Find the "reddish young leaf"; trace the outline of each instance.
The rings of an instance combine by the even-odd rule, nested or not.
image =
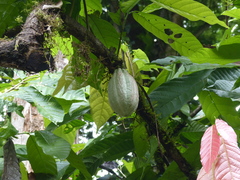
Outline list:
[[[218,134],[216,127],[216,125],[213,125],[207,129],[204,134],[201,140],[201,146],[200,150],[201,162],[204,169],[206,173],[208,173],[212,166],[212,165],[217,157],[220,146],[220,137]]]
[[[235,143],[233,144],[237,145],[237,136],[235,132],[232,127],[228,125],[225,121],[218,119],[217,118],[215,122],[217,130],[221,137],[226,141],[230,143]]]
[[[210,169],[210,170],[207,174],[206,172],[203,167],[202,167],[198,175],[197,180],[215,180],[214,175],[214,169]]]
[[[221,137],[221,145],[219,151],[219,157],[217,162],[215,166],[215,176],[217,180],[239,180],[240,178],[240,150],[236,143],[230,142]]]

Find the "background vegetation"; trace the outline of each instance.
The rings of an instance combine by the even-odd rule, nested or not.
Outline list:
[[[21,179],[27,179],[28,172],[21,161],[29,160],[36,179],[127,179],[152,179],[167,180],[176,179],[180,180],[196,178],[201,166],[199,151],[201,139],[206,129],[215,123],[215,119],[220,118],[229,124],[238,135],[240,131],[239,101],[240,97],[239,79],[240,73],[238,62],[240,57],[239,12],[240,1],[236,0],[215,1],[211,0],[204,1],[182,0],[110,0],[64,0],[58,17],[45,17],[51,24],[51,32],[46,32],[44,40],[44,49],[50,49],[52,55],[56,56],[60,50],[69,61],[62,71],[43,71],[37,74],[33,74],[10,68],[1,68],[0,100],[1,120],[0,135],[2,154],[0,172],[6,175],[3,153],[6,148],[11,145],[9,140],[20,134],[29,134],[26,144],[14,144],[16,153],[20,163]],[[126,68],[139,84],[140,100],[137,111],[129,117],[120,117],[112,111],[108,103],[107,85],[112,73],[118,67]],[[40,2],[27,0],[8,0],[0,2],[0,35],[4,40],[14,38],[21,30],[22,25],[31,11],[38,6]],[[44,130],[19,132],[11,123],[12,112],[22,116],[23,107],[14,102],[15,98],[23,99],[35,107],[43,117]],[[81,27],[87,31],[74,31],[78,26],[69,27],[63,16],[69,16]],[[106,169],[104,177],[98,173]]]

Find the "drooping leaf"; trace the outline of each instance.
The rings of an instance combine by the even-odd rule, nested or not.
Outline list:
[[[207,77],[209,76],[212,71],[213,70],[204,70],[206,71],[202,71],[194,73],[190,75],[179,78],[176,78],[169,81],[163,84],[153,91],[149,96],[151,100],[155,107],[155,110],[157,114],[161,115],[161,117],[166,117],[172,113],[173,113],[178,110],[200,91],[201,91],[204,86],[206,82]]]
[[[184,56],[189,56],[198,50],[202,48],[202,46],[198,39],[188,31],[178,25],[158,16],[150,14],[140,12],[138,13],[134,13],[133,16],[136,21],[147,30],[153,34],[157,37],[161,39],[166,43],[168,44],[175,50],[180,54]]]
[[[71,150],[69,156],[67,158],[68,161],[71,165],[72,166],[80,171],[87,180],[91,180],[92,178],[85,165],[83,162],[82,158],[77,155]]]
[[[119,35],[115,29],[109,22],[92,15],[93,16],[89,16],[89,18],[90,26],[94,34],[107,48],[111,48],[112,47],[116,49],[114,50],[117,50],[119,42]]]
[[[64,159],[69,155],[71,148],[70,144],[65,140],[59,137],[48,131],[36,131],[35,134],[35,138],[36,142],[42,149],[44,153],[51,156],[55,156],[60,159]]]
[[[122,11],[122,12],[127,13],[141,0],[128,0],[124,2],[121,2],[120,6]]]
[[[238,112],[237,113],[236,108],[239,104],[240,103],[230,100],[232,99],[220,97],[213,92],[205,91],[203,91],[198,94],[199,100],[202,106],[203,111],[212,124],[214,124],[216,118],[220,118],[223,119],[229,124],[233,127],[239,127],[240,125],[240,118]]]
[[[143,9],[142,12],[146,13],[150,13],[160,9],[163,7],[155,3],[151,3],[153,4],[150,4]]]
[[[215,175],[216,179],[240,179],[239,169],[240,167],[240,150],[238,146],[236,144],[238,143],[234,143],[227,141],[221,137],[221,141],[222,143],[220,147],[219,153],[219,157],[217,162],[215,166]]]
[[[27,142],[27,146],[28,158],[35,173],[39,173],[50,174],[54,175],[57,174],[57,168],[56,163],[53,157],[44,153],[42,149],[36,142],[35,137],[31,135],[28,139]]]
[[[108,100],[108,96],[106,91],[102,92],[102,94],[97,90],[91,87],[90,92],[90,100],[91,113],[95,123],[97,125],[97,129],[98,129],[107,122],[110,117],[112,116],[113,112],[109,104]]]
[[[201,20],[206,22],[212,25],[214,24],[218,24],[224,27],[228,28],[228,27],[224,22],[219,20],[213,12],[206,6],[198,2],[191,0],[167,0],[163,1],[159,0],[150,0],[153,2],[161,6],[182,16],[187,18],[192,21],[196,21]]]
[[[19,162],[17,158],[15,148],[12,140],[10,139],[8,139],[8,140],[4,146],[3,148],[4,154],[4,168],[2,178],[4,180],[20,180],[21,178]]]
[[[222,15],[224,15],[232,17],[239,19],[240,19],[240,9],[239,9],[233,8],[235,9],[228,10],[223,12]]]
[[[220,137],[216,128],[216,125],[213,125],[207,129],[204,134],[201,140],[201,146],[200,150],[201,162],[204,169],[206,173],[209,173],[210,169],[212,168],[213,164],[216,159],[217,158],[220,146]]]
[[[59,92],[63,90],[63,92],[66,92],[68,88],[72,86],[73,85],[75,81],[74,76],[72,70],[72,66],[69,64],[65,66],[63,70],[63,73],[61,77],[58,82],[57,86],[54,91],[52,95],[54,96],[59,93]]]
[[[148,149],[149,147],[148,139],[148,135],[146,130],[145,125],[144,123],[140,123],[142,124],[137,124],[133,131],[133,139],[136,152],[136,153],[138,156],[139,157],[143,157]]]

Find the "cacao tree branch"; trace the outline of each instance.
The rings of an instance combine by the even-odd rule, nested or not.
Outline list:
[[[160,126],[159,126],[157,121],[156,116],[152,110],[152,108],[147,108],[144,98],[140,95],[139,105],[137,111],[137,112],[142,118],[142,119],[146,121],[147,125],[147,129],[149,136],[154,135],[158,138],[161,144],[164,148],[166,151],[167,158],[168,157],[174,160],[177,164],[179,168],[189,179],[190,180],[196,180],[196,174],[192,167],[191,166],[182,155],[176,147],[174,143],[170,138],[164,129]],[[159,158],[161,158],[161,154],[159,154]]]
[[[65,28],[68,32],[68,33],[72,35],[80,41],[87,41],[87,42],[91,48],[92,53],[96,55],[99,59],[102,59],[101,62],[105,67],[107,67],[110,73],[113,73],[115,69],[122,66],[122,61],[118,59],[118,58],[114,51],[112,51],[108,49],[86,28],[80,24],[75,20],[68,16],[63,13],[62,12],[61,16],[65,26]]]

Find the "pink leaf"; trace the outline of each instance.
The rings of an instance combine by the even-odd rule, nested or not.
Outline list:
[[[235,132],[232,127],[228,125],[225,121],[218,119],[217,118],[215,122],[217,130],[220,135],[224,140],[229,142],[230,143],[235,143],[237,146],[237,136]]]
[[[215,176],[217,180],[239,180],[240,178],[240,150],[236,143],[234,143],[227,141],[223,138],[221,136],[221,141],[222,143],[219,150],[219,157],[217,162],[215,166]]]
[[[201,146],[200,150],[201,162],[204,169],[206,173],[208,173],[212,166],[212,165],[217,157],[220,146],[220,137],[217,132],[216,126],[214,125],[213,125],[207,129],[204,134],[201,140]]]
[[[214,175],[214,171],[212,168],[207,174],[206,172],[203,167],[202,167],[198,175],[197,180],[215,180]]]

